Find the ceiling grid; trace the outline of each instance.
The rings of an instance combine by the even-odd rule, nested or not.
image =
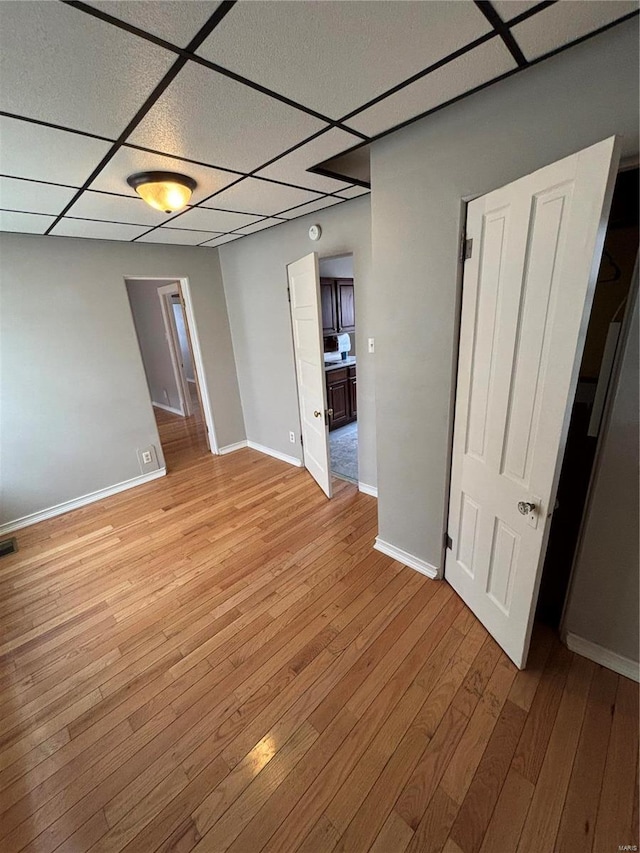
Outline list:
[[[222,245],[369,192],[366,180],[337,173],[328,163],[339,156],[365,149],[374,141],[638,14],[638,0],[543,0],[410,0],[400,3],[393,0],[279,0],[148,0],[142,4],[116,0],[33,0],[27,4],[0,2],[0,230],[50,235],[212,247]],[[125,182],[130,173],[150,170],[183,172],[198,183],[188,207],[169,216],[146,205]]]

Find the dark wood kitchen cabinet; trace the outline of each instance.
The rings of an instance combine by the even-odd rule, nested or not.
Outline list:
[[[338,332],[355,332],[355,326],[354,285],[352,279],[338,279],[336,283],[337,306],[338,316]]]
[[[323,335],[326,336],[336,334],[338,329],[337,306],[335,295],[335,283],[333,279],[320,278],[321,309],[323,329]]]
[[[356,387],[356,366],[352,366],[326,371],[327,407],[333,410],[333,414],[329,416],[329,430],[335,429],[351,422],[357,418]]]
[[[324,277],[320,279],[321,309],[324,336],[338,334],[342,332],[354,333],[355,329],[354,279],[337,279]]]

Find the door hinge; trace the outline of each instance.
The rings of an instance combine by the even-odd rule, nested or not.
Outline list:
[[[291,303],[291,297],[290,288],[291,287],[287,286],[287,294],[289,303]]]
[[[466,238],[466,236],[463,240],[461,250],[461,260],[463,261],[472,258],[473,242],[473,238]]]
[[[444,537],[444,545],[445,549],[452,549],[452,540],[449,534],[445,532]]]
[[[303,437],[301,433],[300,438],[300,442],[302,447],[304,444]]]

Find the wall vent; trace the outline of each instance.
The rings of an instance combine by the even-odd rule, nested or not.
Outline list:
[[[18,548],[17,541],[14,536],[13,538],[6,539],[4,540],[0,540],[0,557],[17,552]]]

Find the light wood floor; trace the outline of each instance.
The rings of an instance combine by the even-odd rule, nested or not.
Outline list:
[[[536,633],[529,670],[518,672],[446,583],[431,581],[372,550],[376,527],[376,502],[346,482],[335,481],[336,498],[328,503],[306,473],[248,449],[215,459],[193,438],[198,425],[159,415],[170,472],[168,477],[19,532],[20,552],[0,562],[0,851],[201,851],[330,853],[334,851],[485,853],[565,851],[610,853],[625,844],[638,844],[638,692],[635,684],[566,651],[549,632]]]

